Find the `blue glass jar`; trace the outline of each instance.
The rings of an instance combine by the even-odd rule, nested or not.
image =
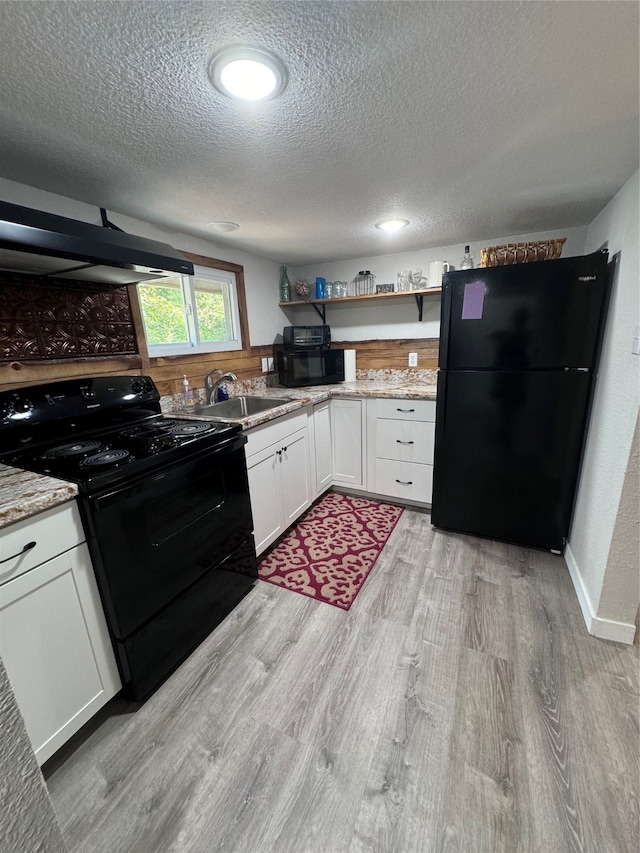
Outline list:
[[[316,277],[315,298],[318,299],[325,299],[325,282],[326,284],[325,278],[321,277]]]

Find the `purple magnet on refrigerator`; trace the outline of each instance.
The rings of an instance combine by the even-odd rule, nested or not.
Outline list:
[[[485,290],[485,284],[481,280],[465,283],[461,320],[477,320],[482,319]]]

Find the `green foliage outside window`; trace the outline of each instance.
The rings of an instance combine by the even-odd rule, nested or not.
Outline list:
[[[227,325],[225,316],[223,295],[219,292],[196,290],[196,305],[200,338],[201,342],[216,342],[228,340]]]
[[[217,277],[205,274],[196,277],[178,276],[139,284],[138,289],[147,342],[152,354],[156,353],[170,354],[191,352],[193,347],[205,351],[238,347],[237,306],[233,278]]]
[[[139,286],[141,305],[145,320],[145,328],[148,345],[160,344],[183,343],[188,342],[188,336],[184,313],[182,295],[180,287],[172,286],[152,285],[146,286],[143,284]]]

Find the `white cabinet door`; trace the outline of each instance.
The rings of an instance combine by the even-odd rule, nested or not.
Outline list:
[[[363,464],[365,445],[363,426],[363,400],[332,398],[331,403],[331,425],[333,469],[333,482],[341,484],[347,484],[353,486],[364,486]]]
[[[0,651],[38,761],[42,764],[117,692],[121,685],[102,610],[86,545],[81,544],[0,586]]]
[[[260,554],[266,547],[278,537],[284,528],[283,523],[281,505],[279,470],[280,466],[279,457],[274,446],[270,446],[255,454],[247,459],[247,465],[249,486],[254,526],[254,536],[256,547],[256,553]]]
[[[304,428],[285,436],[280,435],[278,441],[247,457],[247,468],[254,526],[254,535],[257,555],[261,553],[274,541],[307,509],[311,502],[308,429],[305,418],[296,423],[305,423]]]
[[[307,509],[311,502],[310,487],[310,480],[308,466],[308,437],[305,429],[286,439],[278,456],[280,472],[283,519],[283,525],[285,529],[290,525]]]
[[[315,483],[315,496],[319,495],[331,485],[332,477],[332,456],[330,408],[330,400],[314,405],[313,411],[314,433]]]

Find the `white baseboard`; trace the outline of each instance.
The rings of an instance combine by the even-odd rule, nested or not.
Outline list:
[[[590,634],[599,638],[631,645],[634,641],[636,630],[635,623],[626,623],[598,617],[595,612],[588,592],[584,584],[580,570],[569,545],[565,549],[564,556],[581,609],[587,630]]]

